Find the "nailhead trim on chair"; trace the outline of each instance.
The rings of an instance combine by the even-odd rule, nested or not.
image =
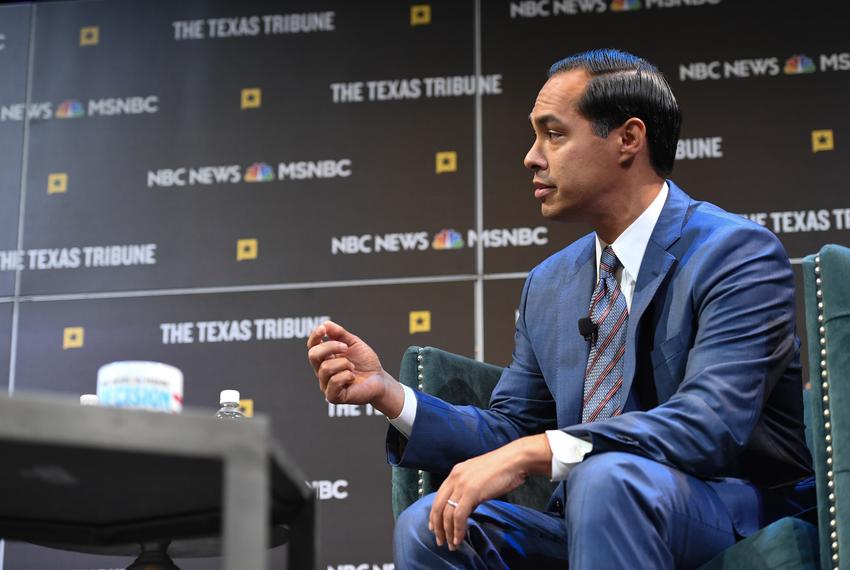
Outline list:
[[[815,279],[817,303],[817,311],[818,333],[820,349],[820,357],[819,368],[822,381],[824,428],[828,469],[827,479],[829,507],[828,511],[829,519],[832,560],[835,570],[839,570],[839,544],[837,540],[837,524],[834,473],[832,469],[833,465],[833,453],[831,431],[831,420],[827,359],[824,316],[824,300],[823,295],[820,262],[819,254],[815,259]]]
[[[418,388],[421,392],[423,388],[424,371],[423,356],[424,347],[419,347],[418,350],[417,360],[418,364]],[[418,476],[417,483],[418,495],[420,498],[424,496],[424,470],[418,470]]]

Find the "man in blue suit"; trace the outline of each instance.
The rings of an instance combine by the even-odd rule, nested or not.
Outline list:
[[[616,49],[574,55],[553,65],[529,115],[536,138],[525,159],[545,218],[590,223],[595,230],[531,270],[521,295],[512,363],[505,370],[486,410],[454,405],[401,386],[383,370],[375,353],[360,339],[331,321],[317,328],[308,340],[309,356],[328,402],[373,405],[391,419],[387,450],[391,463],[449,474],[437,493],[420,500],[403,513],[396,524],[395,545],[398,568],[694,568],[765,524],[793,510],[785,502],[796,483],[812,475],[804,439],[801,376],[795,326],[793,277],[784,249],[770,231],[708,203],[695,201],[665,177],[672,169],[682,116],[668,83],[652,64]],[[559,482],[546,513],[494,500],[522,484],[530,474],[544,474]]]

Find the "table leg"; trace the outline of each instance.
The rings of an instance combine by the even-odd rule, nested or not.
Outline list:
[[[316,542],[316,528],[317,524],[316,509],[316,502],[312,500],[304,504],[298,516],[290,525],[291,532],[288,547],[287,558],[289,570],[315,570],[317,561]]]
[[[226,457],[224,464],[223,531],[223,546],[222,557],[224,570],[244,570],[249,569],[266,570],[268,566],[269,529],[270,523],[269,497],[270,491],[268,459],[262,454],[252,453],[248,450],[235,450]]]

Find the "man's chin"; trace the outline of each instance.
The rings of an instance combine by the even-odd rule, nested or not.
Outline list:
[[[546,219],[556,221],[565,221],[563,222],[575,221],[570,209],[561,204],[556,205],[543,202],[541,205],[541,215]]]

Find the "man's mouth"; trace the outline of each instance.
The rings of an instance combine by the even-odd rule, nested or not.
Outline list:
[[[535,180],[534,185],[535,190],[534,195],[536,199],[542,199],[556,190],[555,186],[547,184],[543,182]]]

